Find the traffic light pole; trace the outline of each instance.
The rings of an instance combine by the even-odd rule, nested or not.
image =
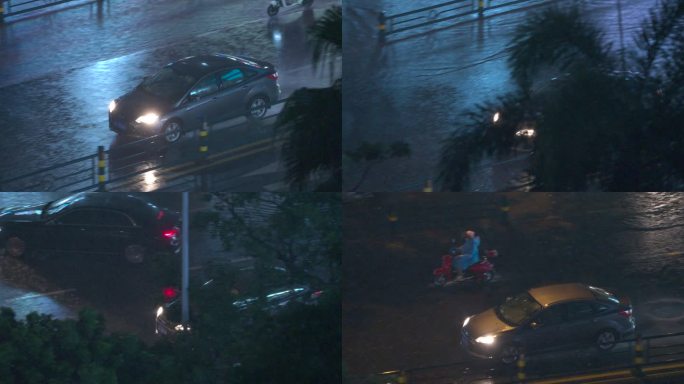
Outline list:
[[[189,275],[189,192],[182,192],[182,227],[181,231],[182,243],[182,289],[181,293],[182,313],[182,324],[187,327],[189,320],[189,299],[188,295]]]

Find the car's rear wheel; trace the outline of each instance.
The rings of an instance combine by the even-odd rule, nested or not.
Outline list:
[[[494,270],[490,270],[492,271],[484,272],[482,278],[482,282],[487,283],[492,281],[494,277]]]
[[[26,245],[25,241],[20,238],[16,236],[12,236],[7,239],[5,246],[5,253],[12,257],[19,257],[23,256],[26,252]]]
[[[250,99],[247,108],[247,115],[248,119],[252,120],[256,120],[263,119],[268,111],[269,105],[269,99],[264,95],[257,95]]]
[[[179,120],[172,120],[167,122],[166,122],[162,128],[162,133],[164,140],[168,143],[173,143],[177,142],[180,138],[182,134],[182,126]]]
[[[267,12],[269,16],[274,16],[278,13],[279,9],[279,7],[273,5],[269,5]]]
[[[510,344],[508,345],[504,345],[501,350],[499,357],[502,363],[507,364],[511,364],[517,361],[519,357],[520,353],[520,348],[515,345]]]
[[[146,250],[142,245],[136,244],[132,244],[125,247],[123,253],[125,258],[128,262],[135,263],[140,263],[144,262]]]
[[[604,329],[597,334],[595,341],[596,341],[596,345],[599,350],[606,351],[611,350],[615,345],[617,341],[618,337],[617,333],[611,329]]]

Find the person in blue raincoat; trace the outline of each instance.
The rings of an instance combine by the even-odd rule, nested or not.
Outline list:
[[[456,281],[463,281],[464,277],[463,272],[470,266],[478,262],[479,262],[479,253],[480,237],[473,230],[469,230],[464,233],[464,243],[459,247],[453,246],[449,252],[454,256],[452,261],[454,269],[457,271]],[[454,239],[451,243],[455,243]]]

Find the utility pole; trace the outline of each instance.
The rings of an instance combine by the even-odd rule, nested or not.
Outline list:
[[[182,193],[182,226],[181,230],[182,248],[182,289],[181,293],[182,313],[182,323],[185,328],[187,328],[189,320],[189,299],[188,295],[189,275],[189,192],[186,191]]]

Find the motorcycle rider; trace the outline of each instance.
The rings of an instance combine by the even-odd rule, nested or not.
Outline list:
[[[465,280],[463,272],[470,266],[478,262],[479,260],[479,251],[480,237],[472,230],[467,230],[464,234],[464,243],[459,247],[454,246],[456,242],[454,238],[452,241],[453,245],[449,252],[453,255],[452,264],[458,273],[454,281],[461,281]]]

